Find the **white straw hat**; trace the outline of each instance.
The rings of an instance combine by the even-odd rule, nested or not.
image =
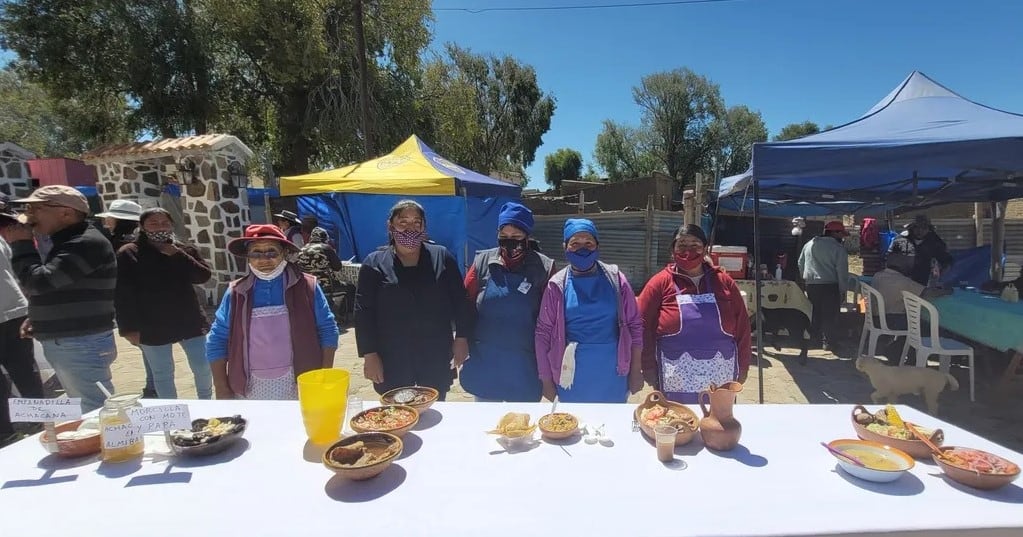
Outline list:
[[[100,218],[110,217],[121,220],[138,221],[143,208],[138,204],[134,202],[126,200],[115,200],[111,202],[107,211],[95,215]]]

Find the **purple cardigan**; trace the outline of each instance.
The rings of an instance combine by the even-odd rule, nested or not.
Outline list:
[[[550,278],[543,296],[535,333],[535,349],[539,378],[559,383],[564,352],[567,345],[564,312],[564,288],[570,267],[565,267]],[[601,262],[600,266],[605,276],[614,284],[620,295],[618,316],[619,324],[618,358],[617,371],[620,376],[629,375],[633,348],[641,349],[643,340],[643,324],[634,293],[628,282],[615,265],[609,265]]]

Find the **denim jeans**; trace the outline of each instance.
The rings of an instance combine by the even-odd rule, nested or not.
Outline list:
[[[101,383],[111,394],[115,391],[112,382],[111,365],[118,355],[113,330],[95,334],[41,341],[47,361],[52,365],[57,376],[69,397],[80,397],[82,401],[82,412],[89,412],[102,406],[105,400],[105,396],[96,384]]]
[[[174,377],[173,344],[156,346],[140,345],[141,350],[145,361],[153,373],[154,384],[158,397],[162,399],[177,399],[177,394]],[[213,381],[211,369],[206,358],[205,345],[205,336],[199,336],[178,342],[184,351],[193,374],[197,392],[198,399],[211,399],[213,392],[212,387]]]

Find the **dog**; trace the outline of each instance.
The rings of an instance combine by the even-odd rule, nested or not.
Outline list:
[[[875,403],[881,403],[883,399],[890,403],[896,403],[900,395],[913,394],[922,396],[931,415],[937,415],[939,394],[948,386],[954,391],[959,389],[958,381],[952,375],[924,367],[910,366],[892,367],[874,357],[860,356],[856,362],[857,370],[866,374],[875,390],[871,395],[871,400]]]
[[[779,331],[784,330],[788,333],[788,341],[798,340],[798,345],[800,349],[799,361],[801,365],[806,365],[808,356],[810,320],[800,311],[793,309],[772,309],[764,308],[762,312],[763,320],[763,333],[770,336],[769,341],[776,351],[781,352]],[[756,324],[754,315],[753,326]],[[765,336],[765,341],[769,340]]]

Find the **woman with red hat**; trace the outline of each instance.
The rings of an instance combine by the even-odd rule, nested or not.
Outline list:
[[[298,248],[274,225],[253,225],[246,228],[244,236],[228,242],[228,252],[248,260],[249,274],[233,282],[223,298],[207,337],[206,350],[213,374],[216,399],[228,399],[239,397],[250,399],[297,399],[296,376],[311,370],[332,367],[339,334],[332,311],[316,279],[287,262],[285,256],[297,252]]]

